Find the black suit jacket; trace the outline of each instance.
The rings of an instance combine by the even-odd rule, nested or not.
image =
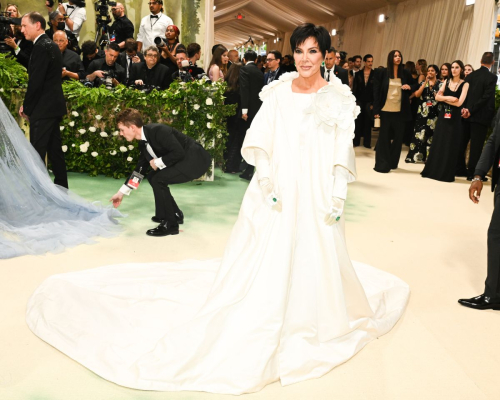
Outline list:
[[[250,122],[259,110],[262,104],[262,102],[258,96],[264,85],[264,75],[253,61],[252,63],[247,64],[240,69],[239,78],[240,85],[241,107],[243,109],[248,109],[248,118]]]
[[[373,109],[373,115],[379,115],[386,102],[389,86],[389,72],[386,68],[375,70],[373,85],[374,98]],[[417,90],[419,85],[415,81],[408,70],[404,69],[402,70],[401,83],[403,85],[410,85],[412,90],[402,90],[401,103],[401,112],[405,121],[411,121],[412,117],[410,105],[410,97],[413,92]]]
[[[472,122],[484,125],[489,126],[495,114],[495,92],[497,81],[497,76],[492,73],[485,67],[481,67],[466,77],[465,81],[469,83],[469,87],[465,101],[464,108],[469,109],[471,115],[468,120]]]
[[[334,65],[333,71],[336,77],[340,79],[342,83],[349,86],[349,84],[348,71],[336,65]],[[324,77],[325,71],[326,71],[325,67],[321,66],[320,69],[321,76]]]
[[[61,53],[57,45],[43,33],[34,44],[28,69],[29,78],[28,85],[23,105],[24,113],[29,116],[31,121],[42,119],[61,117],[67,113],[66,104],[62,88],[62,81],[61,74],[63,65]]]
[[[67,48],[62,54],[63,62],[63,67],[65,67],[67,71],[73,72],[78,74],[79,79],[85,79],[86,74],[81,60],[77,53]],[[71,78],[67,77],[63,80],[71,80]]]
[[[365,103],[372,104],[374,100],[373,91],[373,85],[375,77],[375,73],[373,69],[370,72],[369,78],[367,83],[365,83],[364,74],[364,70],[362,69],[356,73],[353,78],[353,84],[352,91],[355,97],[358,104]]]
[[[136,80],[142,80],[146,86],[155,86],[160,88],[160,90],[164,90],[168,88],[172,81],[171,74],[169,70],[165,65],[158,63],[151,69],[148,69],[147,65],[143,62],[133,64],[130,73],[128,84],[133,86]]]
[[[274,79],[274,80],[278,80],[280,76],[287,72],[281,67],[279,67],[278,71]],[[269,84],[267,83],[270,73],[270,71],[264,74],[264,85],[265,85]]]
[[[127,68],[127,57],[126,52],[122,52],[118,57],[118,58],[116,62],[120,65],[126,70]],[[144,55],[141,53],[137,53],[137,55],[139,58],[141,62],[145,62]],[[136,64],[132,63],[131,67]]]
[[[474,175],[479,175],[484,178],[486,174],[493,166],[493,172],[491,188],[493,192],[498,181],[499,174],[500,146],[500,108],[495,119],[495,126],[492,134],[491,134],[483,148],[481,155],[475,170]]]
[[[211,163],[211,158],[208,152],[192,138],[165,124],[149,124],[144,126],[144,134],[147,140],[157,157],[162,159],[167,168],[174,168],[188,177],[192,179],[196,179],[203,175],[208,169]],[[139,147],[141,153],[135,171],[143,173],[147,168],[152,157],[147,150],[144,143],[140,140]]]

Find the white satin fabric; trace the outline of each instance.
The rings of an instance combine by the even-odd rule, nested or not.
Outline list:
[[[147,390],[179,391],[184,390],[234,394],[254,392],[277,380],[286,385],[323,375],[355,354],[369,342],[390,330],[404,311],[410,290],[403,281],[387,273],[363,264],[352,265],[346,249],[342,217],[338,224],[329,227],[324,223],[332,193],[334,165],[344,165],[355,178],[353,154],[342,154],[341,149],[352,152],[353,109],[338,115],[351,120],[342,130],[339,125],[318,124],[313,113],[307,111],[317,98],[317,94],[297,95],[291,93],[291,79],[297,75],[286,74],[263,94],[264,103],[247,134],[243,154],[249,162],[256,147],[265,150],[270,157],[272,178],[280,192],[283,207],[282,212],[276,212],[267,205],[256,178],[251,181],[222,260],[190,261],[178,263],[136,264],[118,265],[50,277],[34,293],[28,304],[27,321],[30,328],[39,337],[104,378],[124,386]],[[341,92],[330,83],[336,95]]]

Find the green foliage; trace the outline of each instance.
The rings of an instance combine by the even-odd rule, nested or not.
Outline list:
[[[220,82],[215,83],[200,81],[187,83],[175,82],[165,91],[153,91],[148,94],[121,85],[113,90],[108,90],[103,87],[95,88],[88,88],[76,81],[65,81],[62,86],[67,103],[68,113],[61,121],[61,135],[68,171],[89,173],[92,177],[101,174],[119,179],[130,173],[138,159],[139,153],[136,143],[128,143],[119,136],[114,120],[116,113],[126,108],[136,108],[141,112],[145,123],[166,123],[192,137],[207,149],[216,163],[221,164],[227,136],[226,121],[227,117],[235,114],[236,105],[224,105],[224,94],[227,84]],[[17,117],[17,109],[24,96],[27,80],[26,70],[16,62],[0,55],[0,81],[2,85],[0,94],[14,116]]]
[[[200,31],[200,22],[199,15],[198,11],[200,7],[201,0],[182,0],[181,8],[182,10],[182,16],[181,29],[182,41],[186,46],[191,43],[196,42],[196,36]]]

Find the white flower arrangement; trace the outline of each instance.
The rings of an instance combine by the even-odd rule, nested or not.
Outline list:
[[[91,156],[96,157],[98,156],[98,153],[94,151],[94,152],[91,153]]]
[[[210,129],[212,128],[212,125],[209,121],[207,124],[207,128]]]
[[[117,154],[116,150],[113,150],[109,152],[109,154],[114,156],[115,155]]]
[[[64,126],[60,126],[60,131],[63,131],[65,127]]]
[[[88,151],[89,144],[90,143],[86,142],[85,143],[80,145],[79,148],[80,146],[80,152],[85,153]]]
[[[78,131],[80,134],[84,134],[86,131],[86,130],[82,128],[83,129],[79,129]]]
[[[75,123],[76,122],[73,121],[69,122],[69,126],[72,127],[76,126],[75,125]]]
[[[199,104],[194,104],[193,107],[194,110],[199,110],[200,106]]]
[[[194,121],[192,120],[190,120],[190,124],[191,126],[194,125]]]
[[[0,88],[0,92],[4,93],[2,92],[4,92],[4,88]]]
[[[111,134],[114,136],[118,136],[119,135],[119,131],[115,131]]]
[[[102,119],[102,116],[100,115],[96,115],[95,117],[98,121]]]
[[[133,158],[129,156],[128,158],[127,156],[127,161],[130,162],[134,161],[133,160]]]
[[[128,151],[127,147],[123,146],[122,146],[118,149],[122,152],[127,152]]]
[[[131,152],[134,148],[134,146],[133,145],[129,145],[128,148]]]
[[[74,117],[78,117],[79,115],[80,114],[76,111],[72,111],[72,113],[71,113]]]
[[[108,135],[106,132],[102,131],[100,132],[100,136],[104,138],[109,136]]]
[[[94,127],[89,127],[88,130],[93,133],[97,132],[96,131],[96,128]]]
[[[209,114],[206,114],[208,120],[209,118],[210,120],[213,119],[213,115]]]
[[[62,151],[65,153],[66,151],[67,153],[68,147],[67,145],[63,145],[62,147]]]
[[[206,101],[206,105],[213,105],[213,100],[211,98],[207,98]]]
[[[178,114],[178,110],[173,110],[172,113],[173,115],[177,115]]]
[[[76,144],[74,143],[73,142],[72,147],[76,147]]]

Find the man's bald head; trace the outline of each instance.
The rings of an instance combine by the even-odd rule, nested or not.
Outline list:
[[[228,56],[229,60],[233,63],[239,62],[239,56],[238,51],[233,49],[228,52]]]
[[[58,46],[62,54],[65,51],[68,45],[68,38],[66,32],[63,30],[59,30],[53,33],[53,40]]]

